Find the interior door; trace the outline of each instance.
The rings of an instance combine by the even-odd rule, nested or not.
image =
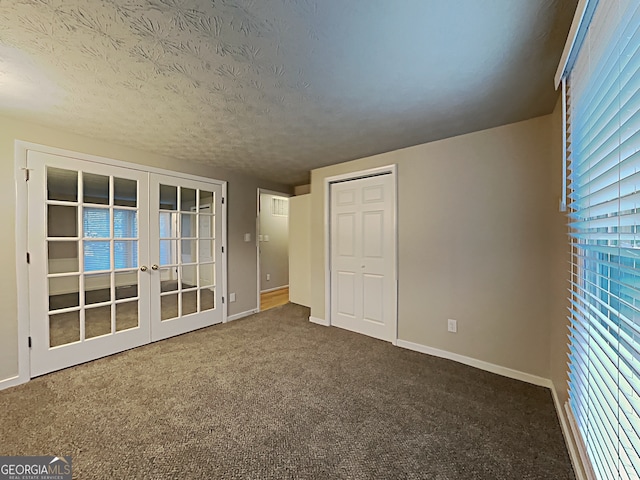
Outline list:
[[[222,188],[220,184],[190,180],[164,175],[150,174],[150,202],[151,206],[150,227],[152,238],[150,249],[151,261],[151,300],[152,340],[154,341],[222,322],[223,318],[221,279],[222,275]]]
[[[331,202],[331,323],[336,326],[392,342],[395,338],[395,289],[394,262],[395,250],[393,178],[391,174],[375,176],[330,184]]]
[[[27,166],[30,173],[29,188],[29,248],[30,256],[29,275],[31,355],[31,375],[35,376],[125,350],[150,341],[149,311],[149,276],[139,270],[148,260],[148,175],[143,172],[33,151],[28,151]]]

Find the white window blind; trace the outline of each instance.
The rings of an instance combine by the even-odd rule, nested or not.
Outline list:
[[[99,240],[84,242],[84,271],[99,271],[111,269],[110,236],[110,209],[85,207],[83,211],[83,231],[84,237]],[[137,211],[115,209],[113,213],[113,223],[114,235],[115,239],[126,238],[136,238],[138,234],[137,225]],[[117,269],[130,267],[137,264],[137,242],[116,241],[114,245],[114,267]]]
[[[570,140],[568,154],[569,209],[572,259],[570,302],[569,402],[597,479],[640,479],[640,136],[640,0],[600,0],[567,78],[568,129]]]

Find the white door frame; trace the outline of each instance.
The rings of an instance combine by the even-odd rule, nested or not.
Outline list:
[[[257,188],[256,211],[256,232],[255,237],[257,261],[257,282],[256,286],[257,294],[257,305],[256,312],[261,312],[261,271],[260,244],[259,240],[260,230],[260,194],[266,194],[290,198],[292,194],[279,192],[262,188]]]
[[[30,378],[30,354],[29,349],[30,323],[29,292],[29,275],[27,265],[28,239],[28,192],[26,179],[28,174],[27,165],[27,154],[29,150],[103,164],[199,181],[204,181],[221,185],[223,198],[227,198],[227,182],[215,179],[128,162],[95,155],[19,140],[14,141],[14,177],[16,189],[15,227],[16,253],[16,268],[18,354],[18,375],[0,382],[0,389],[28,382]],[[222,285],[224,301],[223,306],[223,324],[227,321],[227,204],[226,200],[222,207],[222,243],[225,251],[222,256],[222,266],[223,272]]]
[[[398,264],[398,238],[397,211],[398,207],[397,188],[397,164],[383,166],[324,178],[324,232],[325,284],[325,325],[332,325],[331,312],[331,217],[331,184],[386,174],[392,175],[392,196],[394,203],[392,211],[393,217],[392,222],[394,231],[393,238],[392,258],[393,284],[393,309],[394,316],[392,320],[394,333],[392,340],[393,346],[397,345],[398,335],[398,276],[397,272]]]

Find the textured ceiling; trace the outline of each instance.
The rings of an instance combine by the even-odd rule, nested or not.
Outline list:
[[[577,0],[65,0],[0,0],[0,113],[184,160],[202,162],[290,184],[306,183],[310,169],[550,113],[556,101],[552,78],[566,37]]]

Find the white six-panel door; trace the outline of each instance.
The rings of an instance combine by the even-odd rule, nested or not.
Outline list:
[[[336,326],[384,340],[395,341],[395,321],[394,230],[394,220],[393,175],[387,174],[330,184],[331,286],[331,323]]]
[[[222,184],[169,176],[29,150],[27,156],[27,167],[30,173],[28,185],[28,230],[31,358],[31,376],[36,376],[223,321],[222,294]]]

